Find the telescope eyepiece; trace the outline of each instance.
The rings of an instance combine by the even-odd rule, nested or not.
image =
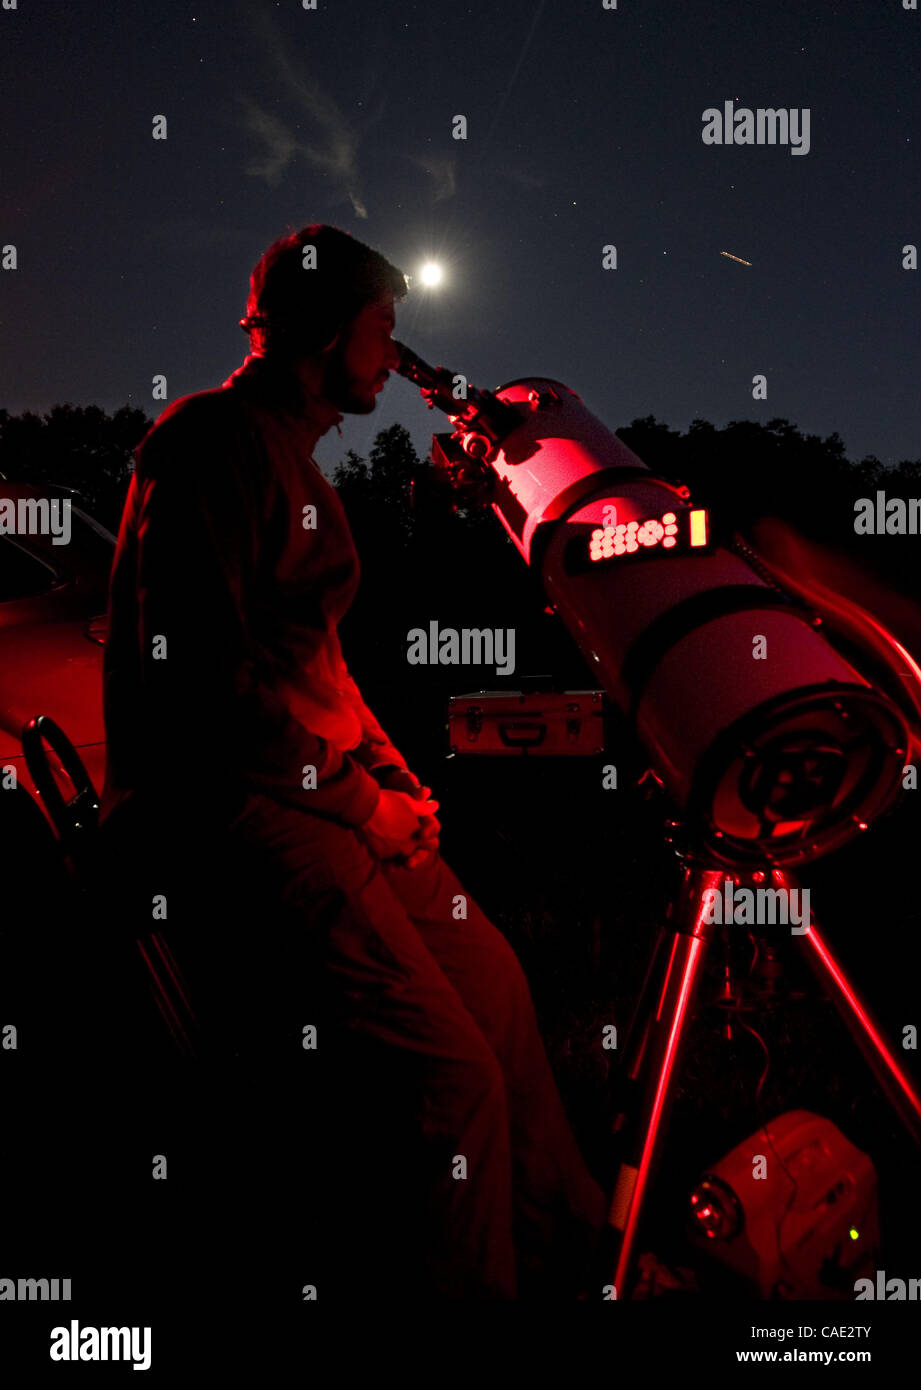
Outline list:
[[[399,361],[396,368],[397,372],[421,387],[430,389],[435,386],[437,374],[435,369],[425,362],[407,346],[394,338],[394,343],[399,352]]]

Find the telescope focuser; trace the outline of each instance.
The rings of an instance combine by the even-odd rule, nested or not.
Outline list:
[[[418,385],[428,407],[441,409],[454,424],[454,435],[467,457],[487,463],[496,457],[499,447],[509,434],[521,424],[522,416],[514,407],[500,400],[490,392],[468,384],[464,376],[447,368],[430,366],[402,343],[396,342],[401,354],[397,372]]]

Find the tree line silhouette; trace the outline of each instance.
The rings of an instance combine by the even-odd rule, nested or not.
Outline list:
[[[650,416],[635,419],[616,433],[655,473],[687,484],[694,499],[745,533],[762,516],[781,518],[806,536],[847,553],[907,594],[917,592],[917,564],[912,537],[854,536],[854,502],[881,489],[889,496],[921,495],[921,457],[886,468],[874,455],[849,461],[840,435],[805,435],[787,420],[733,421],[721,428],[696,418],[684,433]],[[488,509],[452,509],[429,461],[419,456],[405,427],[395,424],[378,432],[367,460],[349,449],[332,476],[352,525],[368,587],[384,577],[397,584],[402,575],[426,567],[427,584],[454,589],[472,599],[485,587],[495,603],[499,595],[534,587],[511,576],[524,570]],[[0,478],[67,488],[99,522],[117,531],[133,464],[132,452],[153,423],[141,409],[125,406],[111,414],[98,407],[60,404],[41,416],[27,411],[17,416],[0,407]]]

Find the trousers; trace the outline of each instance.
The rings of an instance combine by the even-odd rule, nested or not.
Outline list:
[[[568,1121],[539,1030],[529,986],[516,954],[437,852],[416,869],[376,858],[355,830],[252,793],[228,829],[230,859],[283,915],[274,919],[282,932],[310,938],[309,957],[330,1027],[326,1045],[342,1049],[341,1086],[373,1056],[375,1077],[393,1091],[393,1117],[412,1129],[420,1152],[422,1260],[425,1286],[439,1299],[547,1298],[574,1292],[591,1259],[608,1210],[604,1193],[588,1170]],[[401,1135],[387,1133],[378,1142],[400,1142]]]

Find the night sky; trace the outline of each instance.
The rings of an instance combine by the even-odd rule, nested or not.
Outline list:
[[[151,397],[151,377],[166,373],[170,400],[220,384],[247,352],[242,317],[250,268],[275,237],[311,221],[333,222],[376,247],[412,275],[427,258],[443,264],[448,281],[436,291],[415,288],[398,312],[397,335],[430,361],[458,369],[483,388],[528,374],[566,381],[612,429],[648,413],[682,430],[697,416],[716,423],[786,417],[806,433],[841,434],[849,457],[920,458],[921,273],[902,269],[902,246],[921,243],[921,14],[894,0],[655,3],[627,0],[607,11],[600,0],[507,0],[467,4],[438,0],[320,0],[314,12],[296,0],[120,1],[104,6],[23,0],[0,14],[0,245],[16,244],[20,268],[0,277],[0,406],[44,412],[56,403],[141,406],[154,419],[165,407]],[[371,416],[353,417],[321,442],[316,457],[327,470],[351,447],[366,455],[377,429],[401,420],[422,453],[445,418],[427,411],[410,383],[393,377]],[[705,146],[703,112],[729,101],[740,107],[810,110],[810,152],[794,156],[789,145]],[[752,375],[767,374],[768,399],[752,400]],[[618,269],[602,269],[604,245],[617,246]],[[451,138],[455,115],[467,116],[467,141]],[[154,116],[166,115],[168,139],[152,139]]]

